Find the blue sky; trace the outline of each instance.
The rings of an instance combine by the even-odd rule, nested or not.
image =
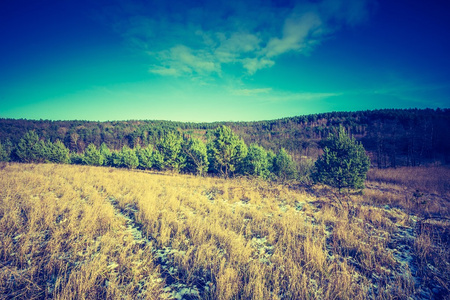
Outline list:
[[[450,40],[448,36],[450,20],[447,16],[450,6],[448,1],[304,0],[194,1],[153,1],[123,0],[101,1],[6,0],[0,11],[0,117],[63,120],[101,120],[156,119],[184,121],[240,121],[263,120],[322,112],[391,108],[450,108]]]

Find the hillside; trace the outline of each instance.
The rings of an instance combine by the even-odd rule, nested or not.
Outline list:
[[[52,141],[61,140],[70,151],[81,153],[91,143],[99,147],[103,142],[111,149],[120,149],[125,145],[131,147],[153,145],[163,136],[174,131],[188,137],[192,136],[207,140],[210,136],[211,131],[219,125],[230,126],[247,144],[256,143],[267,149],[276,151],[283,147],[291,153],[296,161],[300,161],[302,157],[317,158],[320,152],[321,141],[341,123],[369,151],[374,165],[381,167],[415,166],[437,161],[445,164],[450,162],[450,141],[447,137],[450,127],[450,109],[400,110],[389,109],[353,112],[335,112],[287,118],[268,121],[244,122],[189,123],[165,121],[113,121],[109,122],[28,120],[0,119],[0,142],[16,144],[28,130],[34,130],[43,139]]]
[[[366,193],[342,196],[323,186],[317,185],[307,189],[254,179],[227,179],[153,173],[101,167],[42,164],[1,163],[0,179],[0,295],[16,299],[96,299],[100,298],[165,299],[367,299],[392,298],[403,299],[444,298],[449,296],[450,265],[449,254],[449,225],[444,219],[449,217],[450,170],[443,167],[393,169],[389,171],[373,170],[369,173]],[[424,211],[436,218],[423,219]],[[420,185],[421,193],[415,191]]]

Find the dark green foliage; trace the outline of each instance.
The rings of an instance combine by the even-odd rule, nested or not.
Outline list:
[[[2,143],[0,143],[0,162],[6,162],[10,160],[10,153],[9,149],[5,146],[2,145]]]
[[[207,172],[209,164],[207,154],[207,147],[203,142],[195,138],[191,138],[183,143],[183,151],[186,159],[186,163],[183,171],[199,175],[202,175]]]
[[[117,168],[121,167],[122,163],[122,152],[120,151],[112,151],[110,157],[108,164],[109,166],[113,167],[117,167]]]
[[[38,135],[33,131],[28,131],[23,137],[18,144],[15,150],[15,154],[19,162],[31,163],[32,162],[44,162],[46,158],[46,145],[44,141],[40,140]]]
[[[185,158],[182,153],[182,138],[173,132],[169,132],[169,133],[160,139],[156,146],[158,153],[163,157],[158,157],[157,156],[158,160],[156,164],[160,170],[168,170],[178,172],[184,167],[185,162]]]
[[[274,152],[271,150],[267,150],[266,154],[267,152],[268,168],[269,171],[272,175],[274,172],[274,168],[273,168],[275,161],[276,156]]]
[[[292,159],[292,157],[288,154],[284,148],[281,148],[279,152],[277,154],[274,160],[273,165],[273,173],[280,179],[278,180],[284,181],[297,178],[296,177],[296,168],[295,164]]]
[[[121,162],[120,167],[131,169],[134,169],[139,166],[139,161],[137,156],[134,150],[131,149],[127,146],[123,146],[123,147],[121,151]]]
[[[333,112],[254,122],[234,122],[190,123],[148,120],[138,120],[106,122],[74,121],[24,120],[0,119],[0,140],[3,144],[9,140],[15,147],[27,131],[34,130],[42,140],[54,142],[59,139],[73,152],[83,152],[88,144],[93,143],[98,146],[103,142],[112,150],[120,150],[125,144],[130,147],[155,145],[169,132],[175,131],[202,139],[212,137],[214,129],[221,125],[227,125],[248,144],[255,143],[267,149],[276,150],[282,147],[297,158],[306,156],[315,160],[320,154],[319,143],[340,124],[358,140],[362,142],[366,150],[371,152],[375,164],[381,167],[393,167],[405,165],[419,165],[435,161],[450,163],[450,141],[447,137],[450,127],[450,109],[441,109],[392,109],[352,112]],[[10,155],[12,160],[19,160],[14,151]]]
[[[153,149],[150,145],[142,149],[139,145],[134,149],[139,162],[138,168],[142,170],[147,170],[152,168],[152,159]]]
[[[105,143],[102,143],[99,150],[100,150],[100,153],[103,157],[103,165],[107,166],[111,166],[112,164],[112,155],[111,151]]]
[[[208,160],[210,163],[210,169],[212,172],[220,174],[221,176],[228,177],[233,174],[238,166],[247,154],[247,147],[243,140],[233,133],[233,132],[229,127],[223,126],[219,126],[213,133],[213,139],[208,145]]]
[[[85,155],[74,152],[71,152],[69,156],[69,163],[71,164],[75,164],[80,165],[84,164],[84,156]]]
[[[103,165],[104,158],[101,154],[100,152],[94,144],[89,144],[87,148],[85,150],[83,157],[83,164],[95,166],[99,166]]]
[[[57,140],[55,143],[47,142],[46,145],[46,161],[54,163],[68,163],[69,161],[69,149],[67,149],[61,141]]]
[[[315,171],[313,175],[314,180],[337,188],[340,190],[343,188],[352,188],[357,189],[364,188],[364,184],[369,167],[370,161],[362,145],[356,141],[346,133],[345,129],[341,126],[336,134],[331,134],[326,143],[323,155],[315,162]]]
[[[248,150],[247,156],[243,160],[241,166],[240,171],[243,175],[247,175],[265,178],[269,177],[269,169],[270,167],[269,162],[269,158],[265,149],[262,147],[255,144],[251,144]]]
[[[157,170],[159,171],[163,171],[165,169],[164,158],[162,154],[157,150],[156,150],[154,151],[153,152],[151,158],[152,167]]]

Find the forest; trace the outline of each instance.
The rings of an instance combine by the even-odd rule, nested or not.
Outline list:
[[[244,122],[224,122],[202,123],[144,120],[112,121],[104,122],[82,121],[65,121],[0,119],[0,142],[4,151],[11,155],[11,160],[19,160],[12,151],[28,131],[34,131],[42,141],[54,143],[59,141],[72,153],[83,154],[91,143],[98,149],[102,146],[114,151],[125,147],[129,149],[154,147],[170,133],[181,139],[187,140],[194,138],[204,142],[211,140],[214,130],[220,125],[227,126],[248,145],[255,144],[275,153],[284,148],[298,165],[303,160],[316,160],[320,154],[324,139],[339,126],[343,126],[350,135],[363,144],[371,159],[372,165],[380,168],[406,166],[416,166],[437,162],[444,164],[450,163],[450,141],[447,137],[450,127],[450,109],[386,109],[380,110],[349,112],[335,112],[307,115],[266,121]]]

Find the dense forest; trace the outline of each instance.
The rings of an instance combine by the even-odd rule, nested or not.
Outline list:
[[[4,149],[13,149],[28,131],[34,131],[42,141],[54,143],[59,141],[72,153],[84,153],[90,143],[100,148],[103,143],[111,150],[121,150],[124,146],[133,149],[137,147],[145,148],[151,145],[157,145],[160,140],[171,132],[185,139],[196,138],[205,142],[211,139],[214,130],[220,125],[227,125],[248,145],[257,144],[268,150],[276,152],[283,148],[287,150],[297,162],[306,159],[315,160],[320,153],[323,140],[341,125],[362,144],[369,153],[373,165],[379,167],[415,166],[437,161],[446,164],[450,162],[450,140],[447,135],[450,130],[450,109],[386,109],[380,110],[349,112],[335,112],[307,115],[266,121],[246,122],[225,122],[203,123],[143,120],[97,122],[89,121],[67,121],[0,119],[0,141]]]

